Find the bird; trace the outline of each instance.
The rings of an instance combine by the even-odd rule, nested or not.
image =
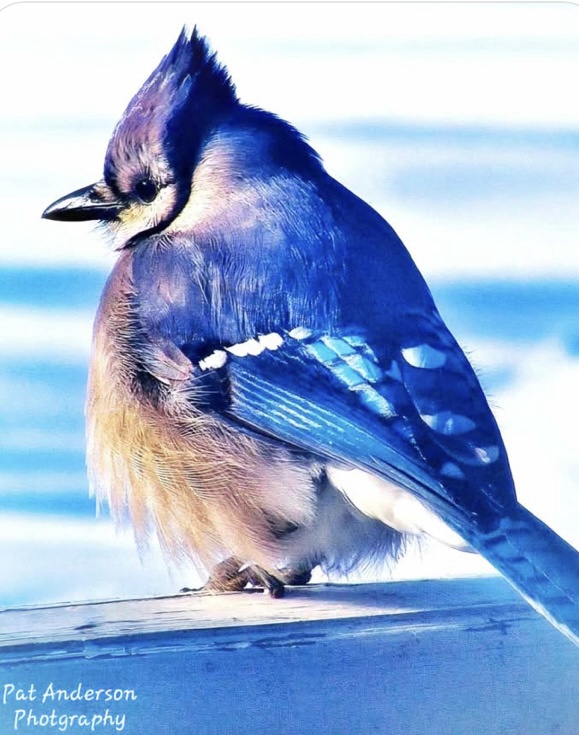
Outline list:
[[[376,210],[332,177],[304,135],[279,116],[241,101],[229,72],[198,28],[185,29],[127,106],[108,142],[102,179],[54,201],[41,216],[52,221],[98,221],[117,255],[96,314],[86,400],[87,467],[91,487],[118,522],[131,522],[139,545],[155,534],[169,560],[191,560],[210,573],[203,590],[215,593],[260,585],[279,598],[288,584],[307,584],[314,569],[347,572],[378,560],[396,562],[413,537],[430,536],[453,547],[479,552],[558,630],[579,645],[579,553],[518,502],[505,445],[475,370],[442,319],[427,284],[395,230]]]

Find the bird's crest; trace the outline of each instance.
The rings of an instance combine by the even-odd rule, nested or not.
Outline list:
[[[218,62],[207,41],[195,27],[191,33],[184,27],[172,49],[160,62],[129,106],[141,98],[146,98],[151,95],[171,93],[178,96],[177,102],[183,101],[186,96],[194,97],[200,103],[208,103],[213,107],[227,104],[236,100],[235,88],[225,67]]]
[[[237,103],[235,88],[225,67],[218,62],[207,41],[195,27],[190,34],[184,27],[170,52],[161,61],[132,99],[116,127],[108,148],[105,163],[105,179],[115,179],[115,167],[122,161],[140,151],[163,151],[171,156],[175,165],[184,160],[191,160],[190,149],[196,144],[219,115]]]

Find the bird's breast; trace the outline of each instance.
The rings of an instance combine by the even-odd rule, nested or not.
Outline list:
[[[140,540],[145,541],[151,528],[156,528],[161,544],[172,559],[183,557],[199,559],[209,564],[229,553],[270,566],[282,553],[274,530],[285,523],[299,524],[308,523],[314,515],[314,494],[310,466],[295,460],[284,446],[274,447],[224,424],[213,414],[203,411],[192,398],[193,392],[183,385],[163,386],[143,368],[139,343],[145,337],[135,321],[135,294],[129,259],[123,255],[108,281],[95,322],[86,409],[87,429],[87,461],[92,487],[99,499],[109,505],[116,520],[130,519]],[[153,401],[151,392],[158,391]]]

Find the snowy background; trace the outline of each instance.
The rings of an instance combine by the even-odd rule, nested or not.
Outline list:
[[[53,199],[99,178],[108,137],[128,101],[175,40],[183,24],[197,23],[231,71],[242,99],[278,113],[306,133],[333,175],[376,207],[395,227],[430,283],[442,313],[479,370],[506,440],[521,501],[579,547],[579,430],[579,106],[575,97],[579,72],[579,8],[571,4],[196,4],[20,4],[0,12],[0,189],[0,551],[0,606],[171,592],[199,581],[192,570],[182,569],[170,576],[155,548],[140,561],[129,533],[118,534],[106,517],[96,518],[84,471],[83,403],[92,316],[113,257],[91,225],[42,222],[39,214]],[[399,577],[449,576],[489,570],[481,559],[429,545],[406,559],[394,573]]]

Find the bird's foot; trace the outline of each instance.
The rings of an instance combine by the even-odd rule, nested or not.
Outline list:
[[[288,566],[279,570],[279,572],[284,584],[291,586],[299,586],[308,584],[312,576],[312,569],[307,567],[297,566]]]
[[[183,588],[179,591],[186,593],[217,594],[227,592],[244,591],[267,591],[272,598],[282,598],[285,593],[285,585],[305,585],[311,580],[311,569],[300,566],[288,566],[279,570],[279,576],[274,576],[259,566],[243,563],[239,558],[231,557],[216,565],[205,585],[199,589]]]
[[[258,566],[244,563],[235,557],[231,557],[216,565],[205,585],[199,589],[182,588],[181,592],[194,592],[210,594],[217,594],[225,592],[241,591],[246,589],[248,585],[252,585],[247,591],[258,591],[267,590],[272,598],[283,597],[285,590],[284,582]]]

